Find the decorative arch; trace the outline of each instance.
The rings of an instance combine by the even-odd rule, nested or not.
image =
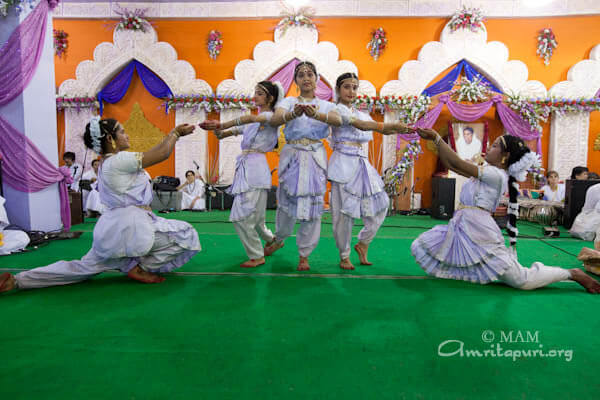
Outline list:
[[[321,78],[333,88],[338,76],[346,72],[359,73],[355,64],[348,60],[339,60],[339,50],[334,43],[325,41],[319,42],[317,30],[301,27],[290,27],[284,31],[277,29],[274,33],[274,41],[261,41],[255,47],[253,53],[253,59],[246,59],[239,62],[236,66],[234,72],[234,79],[226,79],[217,86],[217,95],[230,96],[253,96],[255,85],[260,81],[268,79],[295,58],[308,61],[314,63]],[[232,182],[235,168],[235,159],[241,152],[240,146],[241,136],[221,140],[219,154],[220,181],[227,184]],[[358,93],[373,96],[377,93],[371,82],[361,79]],[[245,113],[239,110],[228,110],[221,113],[221,121],[229,120]]]
[[[553,113],[551,121],[551,130],[548,169],[557,171],[561,177],[569,177],[573,167],[580,165],[587,165],[588,157],[588,140],[590,120],[589,111],[579,113]],[[554,85],[549,92],[551,97],[574,99],[583,98],[595,98],[600,88],[600,43],[591,50],[589,59],[578,62],[569,69],[566,81],[562,81]]]
[[[485,27],[477,32],[463,29],[452,32],[447,23],[440,36],[440,41],[434,41],[426,43],[419,52],[418,59],[405,62],[399,70],[398,79],[387,82],[380,91],[380,96],[392,96],[419,95],[440,73],[464,59],[473,65],[503,92],[518,94],[528,97],[546,97],[547,91],[545,87],[540,81],[528,80],[528,68],[523,62],[516,60],[509,60],[508,48],[502,43],[497,41],[487,42],[487,31]],[[396,146],[396,138],[391,136],[384,136],[384,142],[383,169],[393,166],[395,162]],[[396,117],[393,112],[386,112],[384,120],[392,120]]]
[[[177,59],[177,53],[171,44],[158,41],[156,30],[150,26],[144,31],[120,30],[116,28],[113,32],[113,43],[107,42],[100,43],[94,50],[93,59],[81,62],[76,69],[76,79],[68,79],[61,84],[58,91],[59,96],[74,97],[93,97],[126,65],[134,59],[144,64],[160,77],[169,87],[173,93],[208,95],[212,94],[212,88],[204,80],[196,79],[196,72],[189,62]],[[204,176],[207,143],[206,132],[199,130],[199,132],[188,136],[177,142],[175,153],[176,176],[180,176],[193,165],[192,161],[199,161]],[[85,151],[82,138],[85,127],[92,115],[92,109],[65,109],[65,147],[77,154],[77,159],[82,161]],[[180,109],[176,113],[176,123],[195,123],[204,119],[203,112],[191,113]]]

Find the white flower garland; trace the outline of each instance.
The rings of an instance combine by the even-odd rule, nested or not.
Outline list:
[[[538,154],[530,151],[522,156],[520,160],[514,163],[509,166],[508,171],[509,175],[513,176],[517,181],[523,181],[526,179],[529,168],[538,168],[541,166],[541,162],[540,158]]]

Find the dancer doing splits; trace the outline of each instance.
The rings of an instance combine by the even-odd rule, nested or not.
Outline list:
[[[118,269],[133,279],[145,283],[158,283],[165,280],[159,273],[168,272],[183,265],[201,249],[197,231],[186,222],[157,217],[149,208],[152,198],[152,187],[143,169],[166,160],[170,155],[178,138],[193,133],[194,127],[186,124],[180,125],[171,131],[159,145],[144,153],[126,151],[129,147],[129,139],[121,124],[117,120],[94,117],[86,127],[84,138],[85,145],[102,156],[98,179],[100,198],[106,209],[94,227],[92,249],[80,260],[59,262],[13,275],[6,273],[0,275],[0,292],[16,288],[28,289],[76,283],[90,278],[108,269]]]
[[[462,187],[458,209],[447,225],[440,225],[422,234],[412,243],[411,250],[418,264],[429,274],[440,278],[462,280],[483,284],[497,280],[518,289],[530,290],[546,286],[552,283],[570,279],[582,285],[589,293],[600,294],[600,284],[580,269],[567,269],[546,266],[540,262],[536,262],[529,268],[523,267],[518,261],[515,248],[517,239],[516,221],[518,213],[517,195],[518,189],[516,182],[524,180],[528,169],[538,162],[537,155],[530,151],[521,139],[510,135],[500,136],[493,144],[486,155],[487,166],[479,167],[461,159],[441,138],[436,131],[429,129],[418,129],[419,134],[422,138],[434,141],[442,161],[447,168],[471,179]],[[496,209],[502,196],[508,187],[509,193],[509,221],[507,225],[510,239],[510,248],[506,247],[502,234],[491,214]]]

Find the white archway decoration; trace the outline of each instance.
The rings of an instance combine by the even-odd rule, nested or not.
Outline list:
[[[554,113],[552,117],[548,169],[556,170],[561,178],[567,178],[570,174],[573,167],[580,165],[587,165],[588,157],[588,140],[590,120],[589,111],[579,113],[566,113],[562,114]],[[559,82],[550,89],[549,93],[552,97],[573,99],[582,98],[594,98],[600,87],[600,43],[591,50],[589,59],[580,61],[571,67],[568,72],[566,81]]]
[[[274,41],[261,41],[254,47],[253,58],[240,61],[236,66],[234,72],[234,79],[228,79],[221,82],[217,88],[217,95],[246,96],[252,96],[257,83],[270,77],[295,58],[308,61],[314,63],[320,76],[333,88],[338,76],[346,72],[359,73],[355,64],[347,60],[339,60],[339,51],[335,44],[326,41],[318,42],[318,31],[302,27],[290,27],[284,33],[278,29],[274,33]],[[241,152],[240,146],[241,136],[221,140],[219,154],[220,182],[227,185],[232,182],[235,169],[235,159]],[[371,82],[361,79],[358,93],[373,96],[377,93]],[[229,110],[221,113],[221,120],[226,121],[244,113],[239,110]]]
[[[516,60],[509,60],[508,48],[502,43],[497,41],[487,42],[487,32],[484,25],[482,30],[475,32],[468,30],[459,30],[452,33],[447,23],[441,34],[440,41],[434,41],[426,43],[419,52],[418,59],[405,62],[399,70],[398,79],[387,82],[380,91],[380,96],[392,96],[419,95],[440,73],[464,59],[474,66],[496,85],[501,90],[505,93],[519,94],[528,97],[545,97],[548,91],[540,81],[528,80],[528,68],[523,62]],[[389,168],[395,164],[396,138],[392,136],[384,136],[384,145],[383,168]],[[386,113],[385,120],[391,120],[396,119],[393,113]]]
[[[170,43],[158,42],[157,33],[151,26],[146,31],[113,30],[113,43],[105,42],[101,43],[94,49],[93,60],[85,60],[76,67],[76,79],[65,80],[59,87],[59,95],[69,97],[93,97],[126,65],[134,59],[144,64],[165,81],[174,94],[191,94],[208,95],[212,94],[212,88],[204,80],[196,79],[196,72],[189,62],[177,59],[177,52]],[[198,128],[198,132],[178,142],[175,153],[176,176],[183,176],[186,169],[193,169],[193,161],[197,161],[201,167],[200,174],[205,175],[206,152],[207,146],[206,133]],[[78,161],[83,161],[85,152],[82,137],[86,125],[92,115],[92,110],[88,109],[78,111],[69,108],[65,113],[65,148],[76,153]],[[176,123],[195,123],[204,119],[204,112],[188,113],[178,110],[176,114]]]

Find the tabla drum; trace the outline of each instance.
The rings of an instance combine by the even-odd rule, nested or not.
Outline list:
[[[547,226],[562,224],[562,213],[563,215],[562,203],[551,202],[547,201],[543,201],[537,205],[530,210],[529,216],[531,220],[537,222],[542,225]]]
[[[519,202],[519,219],[521,220],[525,220],[532,221],[532,211],[535,206],[535,201],[529,200],[524,200]]]

